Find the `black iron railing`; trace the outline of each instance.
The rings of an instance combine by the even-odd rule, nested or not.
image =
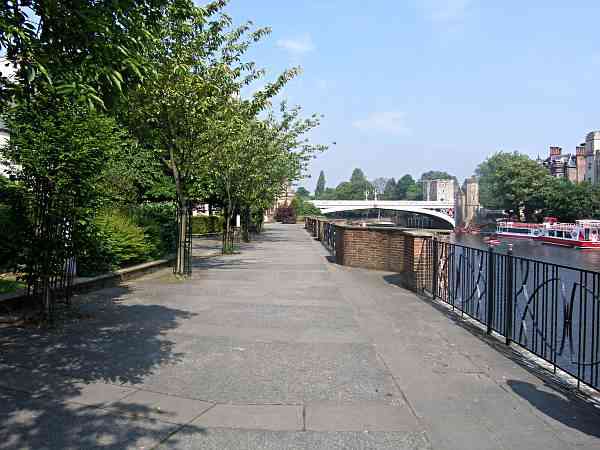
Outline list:
[[[600,390],[600,273],[514,256],[510,250],[508,254],[498,253],[492,248],[484,250],[447,242],[434,240],[429,248],[432,263],[431,284],[426,287],[438,298],[463,314],[483,324],[489,333],[495,332],[503,336],[507,344],[515,343],[552,364],[555,370],[560,369],[577,378],[578,388],[581,382]]]
[[[336,239],[336,228],[335,224],[328,222],[323,222],[323,238],[322,242],[325,247],[330,251],[332,255],[335,255]]]

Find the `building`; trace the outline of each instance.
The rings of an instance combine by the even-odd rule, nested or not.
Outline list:
[[[479,185],[476,177],[472,177],[465,180],[462,187],[458,187],[455,191],[455,223],[457,227],[473,226],[477,221],[481,206],[480,207],[479,194]]]
[[[587,134],[585,143],[586,157],[586,167],[587,171],[586,176],[586,180],[594,184],[600,183],[600,131],[593,131]]]
[[[586,181],[587,169],[587,154],[586,150],[585,143],[583,143],[576,147],[576,157],[577,177],[576,182],[579,183]]]
[[[585,142],[577,146],[574,153],[563,153],[562,147],[551,146],[549,152],[549,156],[545,159],[538,158],[537,162],[546,167],[552,176],[569,180],[575,183],[580,183],[586,181],[593,184],[600,184],[600,131],[593,131],[587,134]]]
[[[550,173],[553,177],[566,179],[576,183],[578,178],[577,154],[563,153],[561,147],[551,146],[548,157],[540,163],[548,169]]]
[[[434,180],[425,180],[422,182],[423,194],[423,200],[428,201],[450,201],[455,198],[456,182],[454,179],[438,179]]]

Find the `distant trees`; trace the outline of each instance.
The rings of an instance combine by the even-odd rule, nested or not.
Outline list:
[[[296,191],[296,196],[304,198],[308,198],[310,197],[310,193],[306,188],[302,187],[298,187],[298,188]]]
[[[323,170],[321,170],[317,183],[315,190],[315,198],[317,199],[321,198],[321,197],[325,191],[326,186],[326,182],[325,175]]]
[[[325,187],[325,177],[323,171],[321,171],[315,192],[315,198],[326,200],[365,200],[365,195],[369,198],[373,198],[376,191],[378,198],[382,200],[422,200],[422,190],[421,181],[417,181],[409,174],[404,175],[397,181],[393,178],[378,177],[369,182],[361,168],[355,168],[352,173],[350,180],[342,182],[335,188],[329,188]],[[456,178],[445,172],[435,171],[430,171],[423,174],[421,179],[453,179]]]
[[[446,179],[455,179],[456,181],[456,177],[444,171],[440,171],[433,170],[425,172],[421,176],[421,181],[425,180]]]
[[[394,178],[391,178],[387,180],[383,192],[382,200],[391,200],[395,199],[397,186]]]
[[[398,180],[396,187],[396,198],[394,199],[400,200],[409,199],[409,192],[411,196],[416,196],[416,183],[412,176],[408,174],[406,174]],[[410,198],[410,200],[414,200],[416,198]]]
[[[383,199],[383,193],[384,195],[386,184],[387,186],[388,179],[383,177],[378,177],[371,182],[375,192],[377,193],[379,199]]]

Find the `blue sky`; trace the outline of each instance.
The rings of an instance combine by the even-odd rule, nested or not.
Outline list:
[[[232,0],[227,9],[237,23],[248,20],[273,29],[272,35],[254,47],[248,56],[267,69],[272,78],[289,66],[302,65],[303,74],[287,86],[283,95],[293,104],[301,104],[307,113],[317,112],[325,115],[321,128],[311,135],[316,143],[338,143],[311,164],[312,178],[302,183],[312,191],[320,169],[325,171],[328,186],[333,186],[350,177],[353,167],[361,167],[370,179],[380,176],[398,178],[407,172],[416,177],[428,169],[445,170],[462,178],[471,175],[476,165],[497,150],[518,150],[534,156],[546,154],[550,145],[558,145],[571,152],[590,130],[600,129],[600,33],[598,29],[599,1],[385,0]]]

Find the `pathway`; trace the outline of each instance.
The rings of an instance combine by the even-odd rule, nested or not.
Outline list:
[[[246,247],[241,255],[197,260],[192,281],[175,283],[165,271],[119,287],[78,297],[81,314],[74,315],[54,334],[32,329],[0,329],[0,449],[136,448],[187,449],[544,449],[600,449],[600,413],[588,405],[561,392],[431,304],[394,285],[394,274],[339,267],[328,262],[325,250],[298,225],[270,225],[263,237]]]

